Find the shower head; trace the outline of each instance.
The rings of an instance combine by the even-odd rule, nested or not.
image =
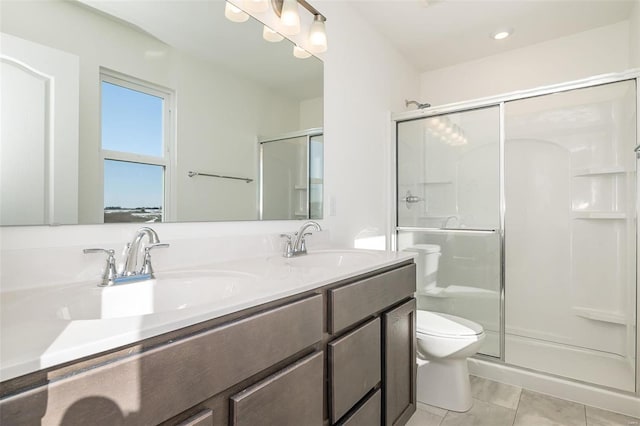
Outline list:
[[[407,107],[412,104],[415,105],[418,109],[422,109],[430,107],[432,105],[429,103],[419,103],[418,101],[412,100],[405,100],[405,106]]]

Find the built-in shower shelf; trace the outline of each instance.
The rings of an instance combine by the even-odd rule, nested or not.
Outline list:
[[[626,219],[627,217],[626,213],[621,212],[599,211],[577,211],[573,210],[573,219],[582,219],[605,220],[617,220]]]
[[[623,314],[611,312],[590,308],[575,306],[571,308],[574,314],[574,315],[591,320],[610,323],[625,325],[627,324],[627,320]]]
[[[603,175],[617,174],[621,174],[627,172],[623,166],[611,166],[609,167],[597,167],[591,168],[577,169],[572,172],[575,177],[585,177]]]
[[[429,180],[427,181],[419,182],[420,184],[425,185],[438,185],[451,184],[454,182],[451,180]]]

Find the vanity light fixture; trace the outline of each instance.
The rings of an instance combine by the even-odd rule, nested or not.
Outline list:
[[[295,45],[293,49],[293,54],[296,58],[303,59],[309,58],[312,54],[310,53],[304,49],[296,45]]]
[[[298,11],[298,0],[283,0],[280,17],[280,20],[283,28],[283,32],[287,35],[297,35],[300,31],[300,17]]]
[[[243,5],[246,10],[252,12],[261,13],[267,11],[269,7],[269,0],[243,0]]]
[[[322,15],[318,14],[314,16],[314,20],[310,28],[309,37],[309,41],[311,50],[316,53],[321,53],[327,51],[327,37],[324,23],[325,19]]]
[[[225,17],[229,20],[233,22],[240,23],[245,22],[249,19],[249,15],[243,11],[239,8],[227,1],[225,5]]]
[[[266,41],[273,42],[279,42],[283,40],[284,38],[283,36],[265,25],[263,28],[263,37]]]
[[[327,51],[327,38],[325,26],[326,17],[323,15],[305,0],[271,0],[272,9],[280,19],[283,34],[288,35],[297,35],[300,31],[300,16],[298,12],[298,5],[300,5],[313,15],[314,19],[309,30],[308,41],[309,39],[309,50],[314,53],[321,53]]]
[[[502,29],[492,33],[491,36],[494,40],[501,40],[505,39],[510,36],[513,32],[513,30],[511,29]]]

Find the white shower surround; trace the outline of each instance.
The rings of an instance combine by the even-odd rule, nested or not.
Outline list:
[[[511,365],[508,357],[505,363],[496,363],[482,359],[473,360],[471,368],[472,373],[499,381],[523,386],[527,388],[634,416],[638,416],[640,398],[634,389],[626,389],[624,393],[610,388],[595,385],[554,375],[559,373],[554,372],[548,373],[530,371],[536,366],[526,367]],[[533,94],[551,93],[557,90],[587,87],[597,84],[632,78],[638,78],[640,71],[636,69],[621,73],[601,75],[569,83],[564,83],[466,102],[449,104],[424,111],[397,114],[392,118],[397,121],[440,113],[450,112],[511,100],[524,98]],[[602,360],[596,360],[579,353],[579,363],[590,368],[598,369]],[[581,176],[580,170],[584,170],[586,174],[599,172],[593,167],[585,167],[567,170],[570,179]],[[637,345],[640,341],[640,331],[638,327],[637,316],[631,316],[636,320],[635,331],[630,337],[636,341],[636,353],[638,353]],[[549,365],[553,363],[553,356],[559,353],[555,347],[543,357]],[[507,334],[505,339],[516,351],[518,347],[517,337]],[[635,295],[629,304],[640,304],[640,298],[635,290],[627,296]],[[636,111],[640,111],[640,100],[636,97]],[[632,153],[626,161],[633,162]],[[617,200],[605,200],[606,204]],[[530,346],[523,351],[535,349]],[[562,360],[565,365],[567,360]]]

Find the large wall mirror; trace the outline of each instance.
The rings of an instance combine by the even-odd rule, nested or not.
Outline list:
[[[323,63],[314,56],[303,58],[293,57],[293,44],[286,39],[276,42],[263,39],[264,25],[251,17],[245,23],[226,20],[224,0],[128,1],[29,1],[9,0],[0,2],[1,108],[0,163],[0,225],[85,224],[120,222],[177,222],[320,218],[322,210]]]

